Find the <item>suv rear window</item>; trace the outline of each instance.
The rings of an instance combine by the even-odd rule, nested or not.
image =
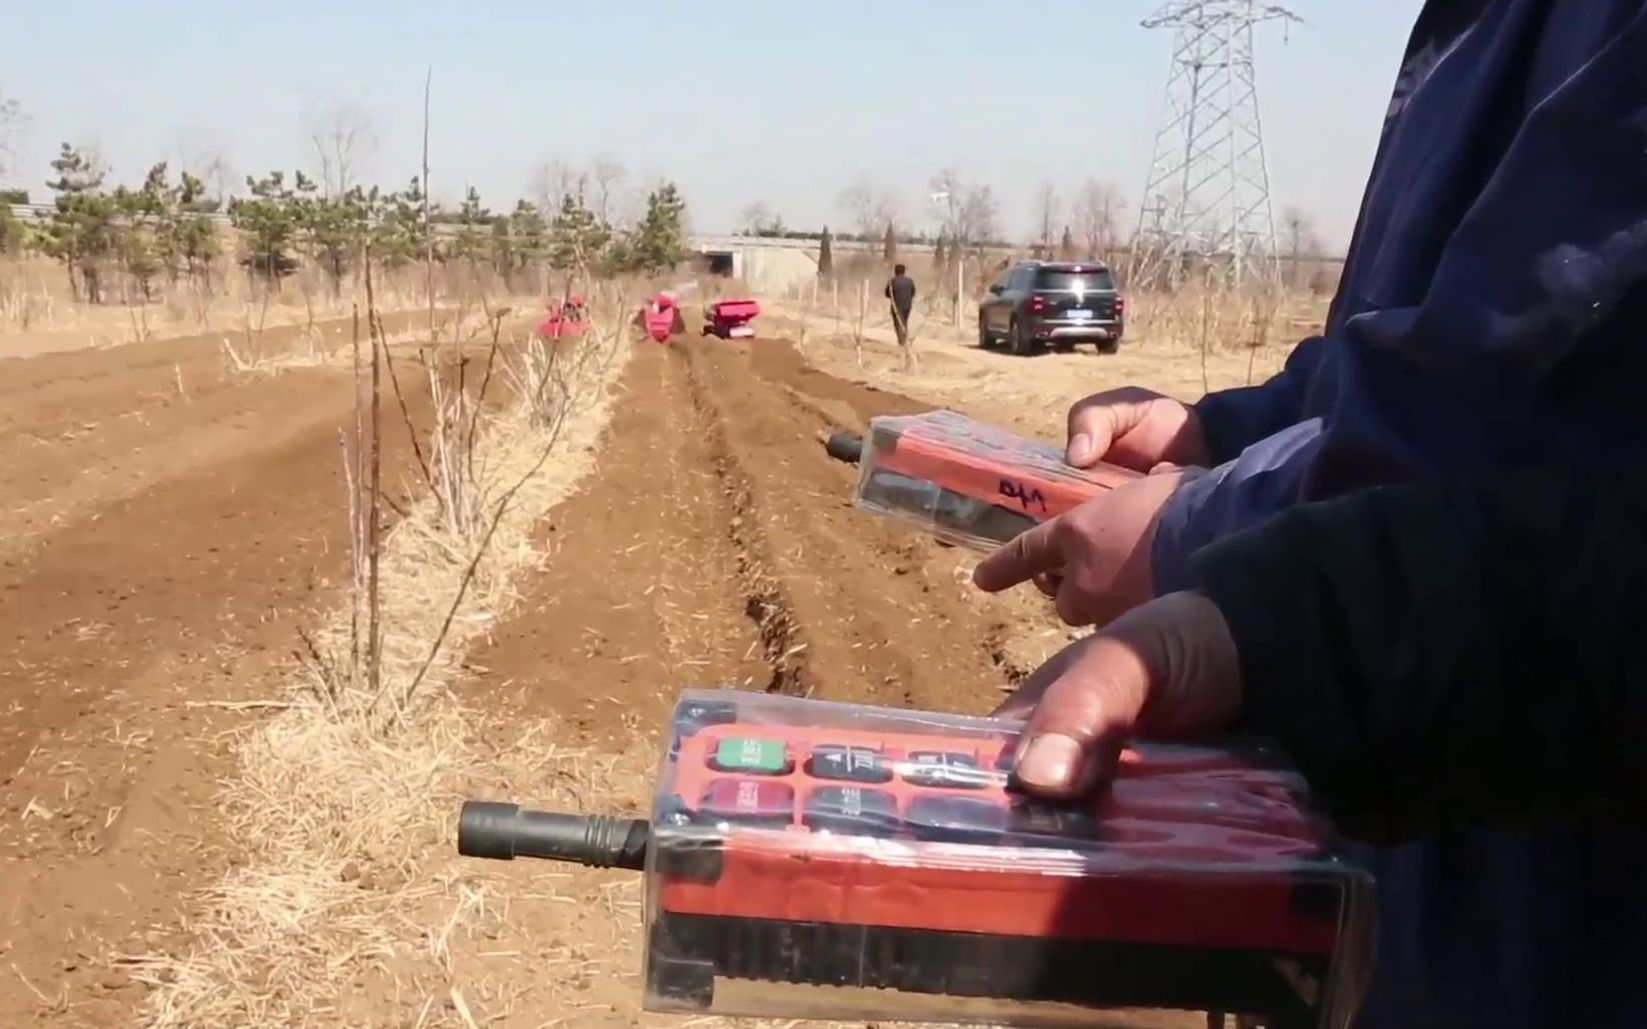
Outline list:
[[[1036,280],[1036,288],[1045,290],[1093,292],[1111,291],[1116,288],[1112,274],[1107,270],[1094,269],[1077,272],[1057,269],[1041,269]]]

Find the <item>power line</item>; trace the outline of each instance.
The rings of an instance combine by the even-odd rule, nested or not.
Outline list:
[[[1269,21],[1302,22],[1296,14],[1282,7],[1249,0],[1173,0],[1141,23],[1146,28],[1173,28],[1173,52],[1150,174],[1141,202],[1133,258],[1132,281],[1143,284],[1177,284],[1191,260],[1202,259],[1221,272],[1231,284],[1273,273],[1278,255],[1257,90],[1253,41],[1255,25]]]

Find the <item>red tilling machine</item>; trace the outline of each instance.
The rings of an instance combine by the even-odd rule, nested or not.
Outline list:
[[[759,303],[752,299],[725,299],[708,304],[705,309],[705,323],[702,330],[703,336],[713,336],[723,339],[752,338],[756,335],[751,321],[760,313]]]

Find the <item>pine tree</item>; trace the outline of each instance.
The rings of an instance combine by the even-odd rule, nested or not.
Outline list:
[[[384,267],[391,270],[404,267],[422,258],[427,252],[430,239],[428,226],[424,224],[423,212],[424,196],[420,178],[414,175],[405,190],[380,195],[375,189],[365,197],[371,210],[371,245],[374,258],[382,261]]]
[[[834,273],[833,268],[832,237],[829,229],[825,226],[821,236],[818,257],[818,274],[821,279],[830,279]]]
[[[888,221],[883,240],[883,258],[889,263],[896,261],[898,251],[896,235],[892,223]]]
[[[610,230],[586,205],[581,195],[569,193],[562,200],[561,208],[549,229],[548,256],[550,266],[558,271],[569,271],[588,268],[600,262],[610,237]]]
[[[93,303],[102,302],[99,275],[100,264],[113,249],[115,208],[112,198],[103,193],[104,171],[72,145],[63,143],[58,157],[50,163],[57,177],[47,184],[56,193],[55,208],[45,229],[42,250],[67,266],[74,297]]]
[[[648,194],[646,214],[630,240],[633,265],[642,271],[657,272],[672,268],[685,258],[686,248],[684,221],[686,205],[674,183],[667,183]]]
[[[521,199],[507,221],[507,246],[519,268],[540,260],[546,255],[548,247],[547,240],[548,227],[536,204]]]
[[[176,250],[189,277],[211,292],[211,267],[221,252],[221,244],[214,221],[209,215],[215,212],[218,202],[208,196],[205,181],[185,172],[177,190]]]
[[[505,274],[514,269],[516,261],[515,249],[511,235],[511,219],[507,216],[499,216],[492,221],[489,245],[490,258],[495,268]]]
[[[157,256],[168,279],[173,282],[184,276],[193,282],[209,287],[211,262],[219,255],[219,243],[215,227],[208,216],[215,203],[207,197],[204,181],[185,171],[175,185],[169,181],[164,163],[151,169],[144,186],[152,211]]]
[[[370,208],[368,196],[358,185],[338,195],[323,195],[319,183],[298,171],[294,199],[297,210],[297,226],[304,249],[311,260],[326,272],[334,297],[341,296],[343,278],[348,274],[368,235]]]
[[[9,202],[0,197],[0,253],[9,255],[19,253],[24,249],[27,235],[23,222],[12,214]]]
[[[166,246],[158,230],[164,218],[167,198],[166,165],[162,163],[151,168],[142,187],[137,190],[118,187],[112,197],[114,211],[117,216],[113,234],[113,249],[121,271],[136,281],[145,302],[152,300],[152,280],[166,268]]]
[[[262,179],[246,178],[251,197],[232,199],[229,206],[230,223],[241,233],[246,252],[240,263],[254,274],[261,275],[266,283],[277,288],[284,277],[297,269],[297,262],[288,252],[300,232],[302,208],[298,197],[286,183],[283,172],[273,171]]]
[[[947,239],[941,230],[934,247],[934,269],[941,276],[947,270],[948,256]]]
[[[1067,225],[1063,231],[1062,238],[1059,247],[1059,256],[1061,260],[1068,261],[1074,260],[1076,256],[1076,249],[1071,230]]]
[[[492,215],[482,206],[477,189],[470,185],[458,212],[457,231],[450,245],[450,253],[455,257],[473,263],[483,256],[487,248],[487,239],[483,231],[489,224],[496,225]]]

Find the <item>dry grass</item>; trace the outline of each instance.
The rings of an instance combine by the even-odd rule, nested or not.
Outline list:
[[[365,301],[359,282],[352,278],[336,289],[319,269],[307,266],[287,277],[272,297],[230,259],[219,259],[208,284],[182,277],[174,282],[158,276],[145,303],[128,284],[125,292],[111,287],[107,303],[93,304],[75,301],[61,263],[32,254],[23,258],[0,256],[0,332],[17,331],[99,330],[130,334],[134,316],[155,331],[188,332],[231,324],[249,306],[261,306],[268,295],[268,323],[272,326],[347,315],[351,307]],[[407,266],[383,282],[380,301],[386,309],[415,307],[425,298],[424,270],[419,266]],[[460,283],[455,273],[442,276],[444,292],[454,297],[470,286],[471,275]]]
[[[310,705],[274,719],[247,736],[241,750],[243,776],[224,792],[224,810],[236,838],[246,845],[245,863],[212,891],[210,913],[194,928],[198,946],[180,959],[150,958],[138,977],[154,985],[148,1023],[155,1026],[270,1025],[319,1020],[365,966],[394,957],[405,935],[392,913],[419,902],[440,884],[416,878],[415,857],[427,850],[429,832],[451,808],[450,784],[462,769],[468,753],[461,718],[448,709],[386,742],[359,721],[336,721]]]
[[[897,344],[885,305],[872,305],[861,332],[850,321],[851,311],[832,311],[824,289],[815,303],[808,297],[771,303],[763,332],[793,338],[805,334],[807,358],[821,370],[848,380],[873,384],[937,405],[959,406],[1025,431],[1050,437],[1062,436],[1065,413],[1077,399],[1107,388],[1136,383],[1191,402],[1209,391],[1260,382],[1277,371],[1296,341],[1319,329],[1325,313],[1324,304],[1306,295],[1290,294],[1275,298],[1185,292],[1173,297],[1132,298],[1127,338],[1116,355],[1097,357],[1089,346],[1070,353],[1051,351],[1028,359],[977,349],[975,327],[957,328],[917,307],[910,326],[920,365],[912,368]]]
[[[1128,346],[1210,353],[1260,351],[1275,344],[1290,345],[1309,332],[1317,331],[1325,318],[1327,299],[1314,292],[1271,285],[1253,285],[1236,290],[1197,284],[1171,292],[1126,293]],[[820,323],[829,322],[835,334],[850,336],[859,347],[865,339],[889,333],[892,327],[886,304],[880,300],[879,280],[861,275],[832,284],[807,283],[770,307],[804,318],[810,335]],[[911,333],[917,340],[965,343],[976,342],[976,311],[982,292],[964,297],[959,324],[952,311],[953,297],[939,292],[920,293],[911,321]]]
[[[97,348],[207,332],[223,333],[225,357],[231,367],[243,371],[325,363],[337,357],[316,328],[317,324],[346,317],[368,306],[362,282],[349,278],[337,289],[320,270],[307,266],[285,279],[277,291],[267,290],[229,262],[220,261],[208,286],[184,277],[173,283],[162,278],[153,284],[151,299],[144,301],[133,290],[113,291],[106,303],[92,304],[74,299],[61,265],[37,256],[17,258],[0,255],[0,356],[22,356],[87,347]],[[434,277],[439,316],[436,332],[451,335],[454,321],[466,332],[475,330],[488,297],[510,294],[510,284],[495,274],[454,261]],[[382,312],[424,311],[428,301],[428,285],[423,268],[411,265],[381,277],[374,305]],[[264,330],[303,326],[300,341],[275,353],[261,353]]]
[[[530,407],[519,402],[484,420],[472,456],[477,505],[496,514],[484,546],[450,523],[438,498],[423,499],[383,540],[381,548],[381,684],[375,695],[344,670],[354,639],[352,612],[342,611],[310,638],[312,658],[293,679],[290,709],[250,729],[239,743],[240,775],[225,786],[221,802],[241,849],[235,869],[205,897],[205,914],[191,927],[198,942],[188,954],[139,959],[140,976],[154,986],[145,1021],[155,1027],[303,1024],[465,1025],[465,1006],[449,983],[443,1000],[408,1019],[401,1003],[380,1012],[354,1010],[351,998],[367,980],[397,988],[449,977],[448,940],[464,923],[490,917],[486,900],[453,875],[431,875],[429,865],[449,853],[448,822],[474,769],[505,767],[475,749],[468,716],[451,702],[447,688],[469,642],[487,632],[514,600],[513,585],[547,556],[532,543],[531,526],[592,468],[594,445],[610,412],[611,388],[627,357],[629,336],[622,321],[579,341],[580,356],[563,367],[565,390],[558,426],[551,435],[533,424]]]
[[[276,374],[287,369],[347,363],[350,357],[349,337],[329,338],[311,321],[304,325],[297,339],[279,349],[274,349],[264,344],[265,330],[278,325],[264,320],[265,314],[255,308],[248,308],[231,328],[221,336],[221,345],[226,366],[235,373],[245,375]],[[452,303],[438,307],[435,336],[448,342],[473,342],[492,324],[484,309],[465,304]],[[385,342],[393,346],[429,340],[431,334],[426,323],[417,323],[386,336]],[[515,297],[509,303],[514,309],[531,309],[536,298]],[[346,309],[340,316],[347,317],[355,312]]]

